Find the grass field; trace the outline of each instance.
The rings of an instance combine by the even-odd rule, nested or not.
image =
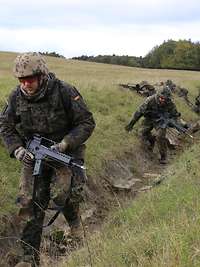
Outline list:
[[[175,163],[170,166],[166,173],[166,177],[164,183],[150,191],[139,195],[128,208],[110,214],[109,218],[101,231],[89,238],[89,245],[92,262],[92,266],[99,267],[120,267],[124,266],[157,267],[200,267],[200,230],[199,226],[200,220],[200,189],[199,185],[200,181],[199,170],[199,155],[200,151],[199,146],[194,146],[186,151]],[[90,266],[90,259],[87,247],[72,255],[67,264],[60,265],[65,267]]]
[[[196,143],[193,147],[189,148],[166,170],[166,180],[163,185],[150,192],[137,197],[128,209],[118,211],[110,216],[102,232],[91,237],[89,242],[92,252],[93,266],[111,267],[124,266],[165,266],[170,267],[183,266],[187,267],[200,265],[199,210],[199,151],[199,147]],[[76,86],[80,91],[94,115],[97,125],[93,136],[89,139],[88,144],[86,163],[89,175],[95,182],[103,170],[104,164],[107,160],[118,158],[128,151],[133,150],[138,141],[136,136],[125,132],[124,127],[128,122],[134,110],[145,99],[130,91],[118,88],[118,83],[137,83],[144,80],[154,83],[171,79],[175,83],[189,89],[189,98],[193,101],[198,92],[197,86],[200,86],[199,72],[168,70],[154,70],[134,68],[112,65],[74,61],[48,57],[47,62],[50,70],[56,73],[59,78]],[[1,169],[0,178],[1,185],[0,190],[0,216],[13,214],[17,211],[14,202],[16,197],[18,180],[20,173],[20,165],[14,160],[9,158],[2,144],[0,144],[0,165]],[[0,52],[0,107],[2,108],[11,90],[18,83],[12,75],[12,65],[16,54]],[[185,121],[196,121],[199,117],[193,113],[180,98],[175,97],[174,100]],[[78,254],[72,255],[71,260],[64,266],[84,266],[88,265],[88,250],[84,249]],[[140,122],[135,127],[138,129]]]

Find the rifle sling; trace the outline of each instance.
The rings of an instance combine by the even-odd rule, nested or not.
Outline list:
[[[36,195],[38,182],[39,176],[37,175],[38,176],[34,176],[33,192],[33,198],[32,196],[33,202],[33,212],[35,219],[36,221],[37,219],[37,213],[36,209],[37,205],[35,204],[36,202]]]
[[[37,175],[35,176],[34,177],[33,194],[33,212],[36,222],[38,218],[37,217],[37,211],[38,205],[35,203],[37,203],[36,199],[36,195],[38,183],[38,180],[40,176]],[[42,228],[45,228],[51,225],[56,219],[60,213],[62,211],[63,207],[57,207],[55,208],[47,208],[50,210],[57,210],[53,217],[51,218],[47,224],[42,226]]]
[[[35,175],[37,176],[34,176],[33,194],[33,212],[36,222],[37,220],[37,214],[36,207],[38,207],[36,200],[36,194],[37,190],[38,180],[40,176],[39,175]],[[48,208],[48,210],[56,211],[56,212],[46,225],[43,225],[42,228],[45,228],[51,225],[57,218],[62,211],[64,207],[65,206],[59,206],[52,208]]]
[[[42,226],[44,228],[45,228],[51,225],[52,223],[53,225],[53,223],[57,218],[61,211],[61,209],[57,210],[57,211],[54,215],[49,221],[47,224]]]

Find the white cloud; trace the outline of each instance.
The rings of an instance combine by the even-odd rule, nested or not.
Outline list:
[[[29,51],[49,51],[47,52],[55,51],[67,57],[70,57],[84,55],[111,54],[139,56],[143,56],[151,50],[155,45],[159,45],[165,40],[172,39],[176,40],[181,39],[192,39],[192,41],[197,41],[197,39],[195,28],[200,28],[200,23],[195,25],[191,24],[177,25],[166,26],[152,25],[148,26],[132,25],[126,25],[126,27],[120,26],[117,28],[105,27],[98,27],[88,30],[81,30],[77,29],[69,30],[36,29],[10,30],[0,29],[0,36],[4,37],[1,38],[0,45],[4,50],[20,52]]]
[[[0,37],[0,50],[9,51],[55,51],[68,57],[77,56],[84,54],[90,55],[105,54],[125,54],[137,56],[143,56],[156,45],[161,44],[164,40],[173,39],[191,39],[196,42],[199,37],[200,21],[200,4],[199,0],[142,0],[138,1],[130,0],[56,0],[36,0],[32,1],[18,0],[0,0]]]

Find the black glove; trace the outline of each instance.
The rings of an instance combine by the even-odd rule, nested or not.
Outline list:
[[[133,123],[129,123],[126,127],[125,125],[125,129],[128,133],[129,132],[133,129],[134,124]]]

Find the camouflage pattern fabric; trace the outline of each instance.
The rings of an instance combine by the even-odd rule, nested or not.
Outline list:
[[[27,139],[29,139],[36,133],[37,133],[56,142],[60,142],[64,138],[66,138],[70,144],[69,153],[73,154],[77,154],[77,151],[82,154],[82,145],[90,136],[95,126],[95,123],[91,113],[88,109],[82,97],[75,88],[56,79],[49,79],[43,87],[41,88],[39,93],[32,97],[25,96],[18,86],[11,94],[8,103],[8,105],[0,116],[0,133],[11,156],[16,148],[25,144]]]
[[[172,101],[171,99],[168,99],[164,105],[160,105],[159,100],[159,94],[160,93],[156,94],[147,98],[146,99],[143,104],[141,104],[134,114],[132,119],[131,122],[134,123],[135,123],[143,116],[154,123],[155,125],[156,123],[156,119],[160,117],[158,116],[161,114],[168,113],[174,118],[178,118],[180,115],[177,110],[175,105]]]
[[[48,179],[50,182],[50,196],[54,203],[58,206],[64,206],[65,202],[68,197],[71,197],[72,181],[72,171],[67,167],[59,167],[61,168],[53,169],[52,169],[51,173],[49,170],[48,175]],[[33,171],[33,167],[23,166],[22,170],[22,174],[20,179],[19,194],[17,199],[17,203],[20,209],[19,210],[19,214],[24,214],[25,211],[27,213],[27,215],[31,214],[33,192],[34,186],[34,176],[32,175]],[[44,170],[40,179],[46,179],[47,174]]]
[[[200,95],[198,95],[195,99],[195,104],[193,108],[194,111],[199,114],[200,112]]]
[[[137,122],[143,115],[144,119],[142,123],[142,131],[141,129],[143,139],[148,145],[152,146],[154,143],[154,137],[151,132],[154,128],[157,132],[157,138],[158,146],[160,154],[165,154],[166,156],[167,151],[166,130],[167,129],[160,129],[157,120],[160,116],[162,114],[169,113],[171,117],[177,119],[180,115],[177,110],[175,105],[170,98],[168,98],[165,104],[161,105],[159,102],[159,98],[160,94],[158,93],[154,95],[147,98],[144,103],[142,103],[133,115],[133,117],[129,124],[130,127],[133,127],[136,122]]]
[[[200,95],[198,95],[195,99],[195,104],[199,106],[200,106]]]
[[[149,83],[146,81],[141,81],[139,84],[139,85],[141,89],[145,86],[149,86]]]
[[[142,81],[139,85],[138,83],[139,88],[138,92],[142,95],[147,96],[147,97],[152,95],[156,93],[155,87],[147,82],[148,81]]]
[[[157,129],[157,143],[160,155],[161,155],[161,158],[166,158],[167,154],[167,145],[166,130],[168,129],[164,128],[161,128]]]
[[[61,167],[56,169],[52,169],[51,167],[44,165],[42,175],[39,179],[48,181],[43,188],[45,191],[45,187],[49,196],[50,193],[50,198],[55,205],[53,206],[63,207],[67,199],[70,199],[71,202],[78,203],[83,199],[83,188],[85,184],[85,176],[80,171],[77,173],[73,171],[67,167]],[[25,166],[23,168],[22,175],[20,181],[19,195],[18,198],[19,214],[22,214],[25,219],[32,216],[32,210],[34,203],[33,197],[34,181],[35,177],[32,174],[34,168]],[[46,209],[46,206],[42,204],[41,199],[37,204],[44,210]],[[38,185],[36,185],[36,189],[38,190]],[[24,215],[24,211],[26,212]]]
[[[171,92],[175,91],[176,87],[176,83],[175,85],[172,80],[168,80],[165,82],[165,86],[167,86],[173,91]]]
[[[188,94],[188,90],[186,88],[180,87],[179,88],[178,85],[176,90],[179,97],[182,97],[187,98]]]
[[[4,109],[0,116],[0,133],[5,145],[7,148],[11,157],[14,157],[14,150],[20,146],[26,146],[27,141],[36,133],[42,136],[58,142],[66,138],[70,145],[66,153],[75,158],[78,163],[84,163],[85,141],[89,138],[93,131],[95,124],[92,114],[88,109],[82,97],[76,88],[57,79],[51,74],[51,78],[44,81],[38,93],[30,97],[24,94],[19,86],[12,92],[9,98],[8,104]],[[30,261],[35,267],[39,262],[39,255],[38,253],[40,246],[42,231],[42,227],[46,210],[51,196],[57,206],[64,206],[63,213],[67,221],[70,226],[80,223],[79,208],[79,202],[83,199],[82,195],[86,177],[85,173],[75,170],[72,175],[70,170],[66,168],[54,170],[46,165],[39,180],[37,178],[36,195],[36,200],[32,200],[34,179],[32,175],[32,167],[24,167],[22,169],[22,174],[20,184],[20,192],[18,200],[18,204],[20,208],[19,214],[24,218],[25,226],[22,235],[22,245],[24,252],[24,261]],[[37,218],[33,215],[37,213]],[[33,202],[36,201],[36,206]]]
[[[170,100],[172,96],[172,92],[169,86],[164,86],[160,88],[157,93],[159,95],[157,96],[162,96],[166,98],[166,100]]]
[[[15,59],[13,71],[15,77],[20,78],[34,75],[41,74],[47,75],[49,71],[48,70],[46,63],[44,59],[39,53],[33,52],[27,52],[29,53],[25,53],[18,55],[16,59]]]
[[[45,211],[47,208],[51,196],[56,206],[63,206],[62,212],[66,219],[70,227],[76,225],[80,223],[79,206],[80,198],[80,194],[77,199],[75,199],[72,192],[77,189],[73,184],[72,180],[75,178],[71,176],[71,171],[66,167],[64,167],[55,171],[50,167],[44,165],[42,176],[37,178],[36,189],[36,198],[32,201],[32,205],[24,206],[20,203],[21,205],[19,213],[23,216],[23,223],[25,226],[21,234],[22,246],[24,253],[22,256],[23,261],[31,262],[33,266],[39,265],[39,253],[40,245],[41,241],[42,229],[44,223]],[[32,175],[32,168],[23,168],[23,174],[21,184],[26,181],[26,183],[20,188],[23,195],[26,191],[30,193],[29,197],[31,197],[32,189],[27,183],[30,178],[31,182],[34,178]],[[25,192],[22,192],[22,189],[25,189]],[[24,214],[23,209],[27,212]],[[79,180],[83,180],[82,176]],[[27,187],[23,186],[26,184]]]
[[[38,203],[34,206],[32,201],[28,207],[23,205],[24,203],[20,202],[21,198],[19,198],[18,202],[20,206],[19,214],[21,217],[23,225],[24,226],[21,235],[21,241],[22,239],[21,245],[23,249],[23,253],[21,256],[21,260],[26,262],[30,262],[34,267],[39,265],[39,259],[40,261],[39,252],[40,247],[42,232],[42,227],[44,222],[45,212],[47,208],[50,197],[50,176],[53,171],[49,168],[43,168],[43,174],[45,177],[45,179],[38,179],[37,182],[35,203]],[[31,179],[32,183],[34,178],[32,176],[32,168],[23,168],[22,174],[21,185],[20,183],[21,194],[23,189],[26,189],[26,193],[30,192],[29,191],[29,187],[26,186],[28,179]],[[30,199],[32,200],[32,195]]]
[[[155,144],[155,140],[157,140],[157,143],[160,155],[164,155],[166,158],[167,152],[167,144],[166,133],[166,129],[159,128],[155,126],[155,124],[147,119],[144,119],[142,123],[142,125],[141,132],[143,141],[146,145],[149,150],[153,150],[154,144]],[[152,133],[153,128],[154,129],[156,130],[156,135],[155,137]]]

